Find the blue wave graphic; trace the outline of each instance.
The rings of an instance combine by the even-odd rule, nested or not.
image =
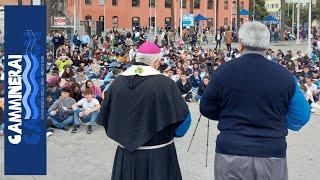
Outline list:
[[[30,70],[32,65],[32,63],[30,60],[29,55],[30,55],[33,53],[31,52],[35,43],[35,38],[32,38],[30,34],[30,32],[32,32],[33,31],[27,30],[27,35],[28,33],[29,40],[28,44],[26,48],[26,55],[23,55],[23,56],[26,61],[26,68],[23,72],[23,80],[26,87],[26,91],[23,97],[23,106],[25,107],[26,115],[25,119],[30,119],[32,114],[31,107],[30,109],[29,97],[31,93],[32,89],[32,86],[30,85],[29,78],[28,80]]]
[[[34,113],[33,113],[32,117],[33,119],[37,119],[39,115],[39,111],[35,101],[36,101],[36,99],[39,89],[38,85],[35,79],[36,79],[35,74],[37,70],[39,67],[39,62],[36,56],[32,55],[32,57],[31,55],[34,65],[31,72],[30,77],[30,79],[34,89],[33,90],[30,100],[31,107]]]
[[[26,91],[23,97],[22,101],[24,108],[25,106],[26,114],[25,119],[30,119],[31,115],[31,111],[30,107],[28,103],[28,98],[31,92],[32,88],[29,82],[28,77],[29,72],[31,67],[31,62],[28,56],[27,55],[23,55],[23,56],[26,61],[26,68],[23,72],[22,78],[23,76],[23,82],[24,82],[26,87]]]

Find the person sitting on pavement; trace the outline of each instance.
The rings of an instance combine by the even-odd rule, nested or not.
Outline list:
[[[77,102],[72,98],[70,96],[70,88],[64,87],[62,90],[61,97],[53,103],[53,105],[49,108],[48,113],[49,113],[48,120],[48,124],[49,128],[51,126],[68,131],[69,130],[69,126],[73,124],[74,121],[72,105],[73,105]]]
[[[203,76],[205,77],[201,80],[203,81],[201,82],[197,92],[197,96],[196,94],[195,99],[198,103],[201,98],[201,96],[202,96],[205,89],[208,85],[210,81],[208,76]]]
[[[86,89],[85,93],[84,94],[85,98],[84,98],[75,104],[74,104],[72,108],[74,109],[74,126],[71,132],[71,133],[75,133],[79,131],[80,129],[80,121],[82,121],[84,123],[88,123],[87,133],[90,134],[92,133],[92,126],[96,119],[98,115],[100,108],[101,107],[99,102],[97,99],[93,98],[93,93],[90,89]]]
[[[64,67],[67,65],[72,65],[73,63],[71,59],[65,54],[67,53],[62,53],[62,54],[55,63],[59,71],[59,73],[63,73],[64,71]]]
[[[49,89],[48,87],[46,94],[47,92],[47,103],[48,107],[52,105],[58,98],[59,100],[59,98],[61,94],[61,88],[59,87],[58,86],[57,82],[53,82],[49,84]]]
[[[191,102],[192,97],[192,93],[190,92],[192,88],[192,85],[189,79],[187,79],[187,77],[186,72],[183,72],[181,76],[180,80],[179,80],[176,82],[180,90],[182,97],[186,100],[184,101]]]
[[[88,74],[88,79],[99,78],[100,76],[101,67],[100,66],[98,63],[97,59],[93,59],[93,61],[91,65],[90,66]]]

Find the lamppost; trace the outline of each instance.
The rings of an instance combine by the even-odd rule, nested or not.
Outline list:
[[[157,14],[156,9],[157,5],[157,1],[155,0],[155,5],[154,3],[155,11],[155,23],[154,21],[155,26],[154,33],[156,37],[157,34]]]
[[[183,16],[182,18],[183,14],[182,9],[183,4],[183,0],[180,0],[180,37],[182,40],[182,34],[183,36],[182,32],[183,28],[182,29],[183,23],[182,25]]]
[[[312,50],[311,45],[311,25],[312,21],[311,23],[312,13],[312,8],[311,10],[312,6],[312,2],[313,1],[309,0],[309,6],[308,21],[308,51],[310,54]]]

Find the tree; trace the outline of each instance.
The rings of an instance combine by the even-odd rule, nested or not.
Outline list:
[[[22,0],[18,0],[18,5],[23,5],[23,4]]]
[[[255,20],[262,20],[266,15],[267,17],[268,13],[265,7],[265,1],[261,0],[255,0],[255,16]],[[252,0],[252,5],[253,7],[254,2],[253,2],[254,0]],[[253,10],[254,8],[252,7],[252,11],[251,11],[253,14]]]

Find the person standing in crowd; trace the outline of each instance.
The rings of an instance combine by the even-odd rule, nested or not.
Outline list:
[[[77,102],[72,98],[70,96],[70,88],[66,87],[63,87],[61,91],[61,97],[53,103],[53,105],[49,108],[48,113],[49,113],[48,120],[48,126],[51,127],[51,126],[68,131],[69,130],[69,126],[72,125],[74,121],[72,105],[73,105]]]
[[[210,119],[218,121],[218,128],[221,133],[217,136],[216,145],[216,150],[214,172],[215,180],[225,180],[229,178],[247,180],[259,180],[263,179],[282,180],[288,180],[286,152],[287,147],[286,138],[289,129],[297,131],[307,123],[310,117],[310,107],[292,74],[279,65],[266,59],[263,52],[269,47],[270,41],[270,34],[266,26],[258,22],[245,22],[239,30],[239,49],[242,53],[242,57],[226,62],[215,71],[209,84],[202,96],[200,104],[200,110],[201,114]]]
[[[74,126],[71,132],[71,133],[75,133],[79,131],[80,129],[80,120],[84,123],[88,123],[87,132],[87,134],[91,134],[92,132],[92,126],[96,119],[99,113],[99,111],[101,107],[99,102],[97,99],[93,98],[93,92],[89,89],[87,89],[84,93],[84,97],[85,97],[75,104],[72,107],[74,111]]]
[[[76,30],[74,35],[73,36],[72,41],[74,46],[80,48],[81,42],[79,32],[79,30]]]
[[[3,118],[4,114],[3,115],[4,111],[4,102],[2,98],[0,101],[0,136],[4,135],[3,134],[4,126],[4,122]]]
[[[57,31],[52,39],[53,45],[54,47],[53,52],[54,54],[52,55],[56,58],[57,58],[57,54],[56,53],[61,44],[60,45],[61,41],[59,35],[59,34]]]
[[[84,32],[81,38],[81,42],[82,48],[87,47],[88,47],[88,43],[89,44],[91,40],[89,34],[88,36],[87,32]]]
[[[225,42],[227,47],[228,53],[228,57],[232,56],[231,55],[232,48],[231,46],[233,41],[232,30],[231,32],[230,27],[225,33]]]
[[[182,180],[173,137],[183,137],[190,125],[191,119],[187,104],[183,101],[178,88],[174,82],[169,78],[161,74],[156,70],[159,65],[160,50],[158,46],[150,42],[146,42],[139,47],[137,57],[137,63],[129,68],[114,80],[109,89],[105,92],[104,99],[97,121],[98,124],[104,126],[107,136],[119,143],[119,145],[116,152],[111,180],[129,180],[133,179],[146,180],[153,180],[157,179],[166,180]]]
[[[4,48],[4,37],[1,31],[0,32],[0,50],[3,50]]]
[[[221,43],[223,36],[219,30],[218,30],[215,36],[216,45],[216,49],[220,50],[221,46]]]

